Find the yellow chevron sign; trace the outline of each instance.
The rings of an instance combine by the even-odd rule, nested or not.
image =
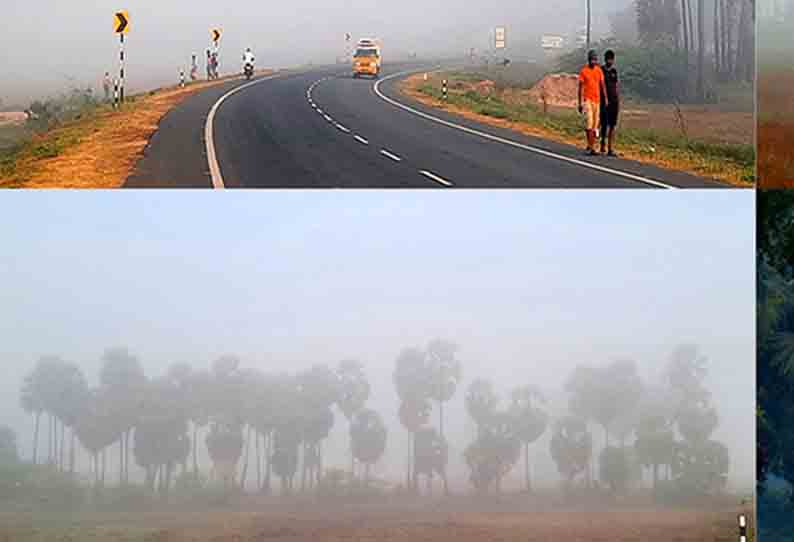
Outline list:
[[[127,10],[121,10],[123,11],[116,12],[114,16],[114,32],[118,34],[127,34],[129,31],[129,15]]]

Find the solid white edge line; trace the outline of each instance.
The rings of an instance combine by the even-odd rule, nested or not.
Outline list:
[[[399,162],[403,159],[398,156],[392,153],[385,149],[383,149],[379,152],[383,155],[397,162]]]
[[[367,145],[369,144],[369,141],[362,137],[358,135],[357,135],[353,137],[361,143]]]
[[[205,123],[205,141],[208,163],[213,186],[214,189],[224,189],[225,186],[216,154],[214,139],[214,119],[221,105],[230,97],[236,93],[244,89],[265,81],[271,80],[282,75],[280,72],[272,75],[238,86],[222,96],[212,107]]]
[[[450,187],[454,184],[450,182],[428,171],[427,171],[421,169],[419,173],[445,186]]]
[[[601,172],[610,174],[653,186],[669,189],[679,189],[677,187],[654,180],[622,171],[613,169],[562,155],[549,151],[496,136],[447,121],[420,111],[389,98],[381,92],[380,85],[386,81],[408,74],[421,72],[423,70],[409,70],[390,75],[381,79],[374,84],[373,90],[383,100],[397,107],[434,122],[497,142],[577,165]]]

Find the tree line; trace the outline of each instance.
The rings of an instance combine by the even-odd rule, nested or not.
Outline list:
[[[755,82],[755,0],[643,0],[635,0],[628,9],[611,16],[612,36],[626,46],[638,43],[639,51],[629,51],[628,82],[637,81],[634,86],[658,86],[665,86],[664,92],[677,97],[679,101],[709,101],[717,98],[713,82]],[[627,64],[624,59],[621,63],[625,72]]]
[[[123,348],[103,352],[97,386],[91,387],[78,366],[56,357],[42,357],[21,383],[21,406],[33,417],[32,464],[46,464],[60,472],[76,475],[76,456],[81,448],[88,453],[92,486],[99,491],[107,485],[107,454],[118,453],[118,485],[130,484],[130,459],[142,469],[148,490],[167,496],[177,481],[199,487],[205,485],[207,466],[199,465],[199,446],[203,446],[211,461],[208,477],[226,488],[271,493],[278,478],[282,494],[320,489],[329,484],[368,487],[371,467],[381,459],[387,447],[388,428],[380,413],[367,406],[372,389],[363,363],[346,359],[334,365],[318,364],[296,373],[268,372],[244,367],[236,356],[221,357],[205,369],[182,363],[170,365],[162,376],[147,377],[138,358]],[[694,346],[682,346],[672,354],[661,383],[644,383],[634,361],[619,361],[600,367],[580,365],[566,379],[567,411],[550,413],[546,393],[531,384],[511,388],[505,402],[488,378],[476,378],[466,387],[463,402],[478,431],[463,453],[472,487],[479,493],[501,492],[504,477],[523,462],[525,490],[533,491],[529,451],[545,433],[549,433],[549,453],[556,465],[566,492],[587,488],[604,488],[617,495],[642,482],[642,468],[650,471],[654,489],[665,483],[686,494],[706,494],[723,490],[729,466],[728,448],[711,438],[719,417],[705,385],[707,363]],[[445,404],[454,398],[462,382],[463,365],[454,342],[433,339],[424,347],[404,348],[395,359],[392,380],[399,402],[399,422],[408,435],[404,489],[415,492],[431,492],[437,477],[448,494],[447,468],[450,448],[445,431]],[[323,446],[340,414],[349,428],[350,456],[349,471],[325,466]],[[594,449],[594,431],[600,427],[604,436],[601,450]]]

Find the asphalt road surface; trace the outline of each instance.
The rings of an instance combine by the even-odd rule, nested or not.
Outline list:
[[[400,94],[394,86],[406,74],[428,66],[386,65],[380,81],[352,78],[348,67],[328,67],[281,73],[250,82],[232,81],[189,98],[166,115],[127,183],[127,187],[218,188],[675,188],[728,187],[719,182],[621,159],[585,156],[581,148],[556,143],[489,126],[430,108]]]

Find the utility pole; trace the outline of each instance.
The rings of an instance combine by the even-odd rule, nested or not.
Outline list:
[[[586,48],[589,52],[591,45],[591,0],[586,0],[586,12],[587,10],[586,17]]]

